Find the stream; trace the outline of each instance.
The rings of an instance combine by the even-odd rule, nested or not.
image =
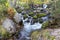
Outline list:
[[[17,40],[29,40],[30,38],[30,36],[31,32],[42,28],[42,23],[39,23],[39,21],[35,22],[31,16],[28,16],[28,18],[24,19],[23,15],[21,13],[20,16],[20,18],[22,20],[24,25],[24,27],[20,32],[19,39]],[[48,16],[44,16],[46,17],[42,17],[43,22],[47,21],[48,20]],[[19,18],[17,18],[18,13],[17,14],[17,15],[14,15],[16,16],[13,18],[18,19],[19,19]],[[21,21],[19,20],[17,20],[15,21]],[[34,22],[34,23],[33,24],[33,22]]]
[[[50,18],[48,18],[48,15],[45,16],[41,18],[44,21],[41,23],[38,21],[39,20],[39,18],[37,19],[37,21],[35,19],[33,19],[33,17],[30,16],[27,14],[28,17],[24,19],[24,17],[23,17],[22,13],[18,13],[14,17],[15,20],[17,23],[22,20],[24,25],[23,29],[21,29],[20,33],[19,33],[19,37],[18,40],[30,40],[30,35],[32,31],[38,30],[42,28],[42,23],[46,21]],[[16,30],[14,29],[14,23],[12,22],[12,20],[9,21],[9,19],[3,23],[3,26],[8,29],[7,30],[9,30],[9,27],[8,26],[10,25],[13,25],[11,26],[13,28],[14,31],[12,31],[13,32]],[[47,6],[44,6],[44,10]],[[7,23],[7,26],[6,23]],[[11,23],[9,24],[9,23]],[[7,27],[8,27],[8,28]]]

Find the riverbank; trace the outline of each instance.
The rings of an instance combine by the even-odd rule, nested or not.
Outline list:
[[[45,29],[40,31],[36,31],[32,33],[31,38],[31,40],[60,40],[60,28],[56,28],[54,29]]]

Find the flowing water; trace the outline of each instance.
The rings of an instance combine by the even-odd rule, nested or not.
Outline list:
[[[32,17],[28,16],[29,17],[24,20],[23,18],[23,14],[22,17],[21,17],[23,21],[24,27],[20,32],[21,36],[20,34],[19,38],[20,36],[19,40],[29,40],[31,38],[29,37],[32,31],[37,30],[42,28],[42,23],[38,23],[40,22],[38,21],[34,23],[32,22],[34,22]],[[48,20],[48,16],[44,16],[46,17],[42,17],[42,19],[44,22]]]
[[[18,40],[29,40],[30,38],[30,36],[31,32],[42,28],[42,23],[39,23],[38,19],[37,22],[34,22],[33,17],[32,17],[27,14],[28,18],[26,18],[24,19],[23,15],[20,13],[21,14],[17,13],[14,17],[14,18],[17,23],[22,20],[24,25],[23,29],[20,31],[19,38]],[[7,21],[3,23],[3,27],[4,26],[8,27],[5,25],[7,23],[7,25],[10,25],[8,23],[9,23],[12,25],[12,29],[13,28],[13,24],[10,23],[12,23],[14,22],[8,22]],[[48,16],[43,17],[41,18],[43,21],[44,22],[48,20]],[[9,28],[6,29],[8,30]]]
[[[18,40],[29,40],[30,39],[30,35],[32,31],[34,31],[39,29],[41,29],[42,26],[42,23],[39,23],[39,21],[36,22],[34,22],[33,18],[31,16],[28,16],[28,18],[24,19],[23,15],[22,14],[19,14],[17,13],[14,17],[15,21],[18,23],[20,21],[22,20],[23,21],[24,26],[23,29],[20,31],[19,38]],[[11,32],[14,32],[16,30],[14,29],[14,22],[12,22],[12,20],[9,19],[5,20],[5,22],[3,24],[4,27],[7,28],[7,30],[10,30],[10,26],[11,26],[11,28],[13,29]],[[46,20],[48,20],[48,16],[42,17],[42,20],[45,22]],[[6,24],[6,23],[8,23]],[[34,23],[33,22],[34,22]],[[9,26],[9,27],[8,27]],[[10,31],[9,32],[10,32]]]

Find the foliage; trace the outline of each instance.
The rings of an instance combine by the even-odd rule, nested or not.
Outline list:
[[[48,27],[49,23],[49,21],[46,21],[42,24],[42,28],[44,28]]]
[[[6,29],[4,29],[0,24],[0,33],[3,38],[7,33]]]
[[[60,0],[56,1],[55,1],[51,4],[54,4],[53,8],[54,6],[55,8],[56,9],[52,11],[52,15],[56,18],[60,18],[59,14],[60,16]]]
[[[6,4],[7,0],[0,0],[0,19],[2,19],[5,15],[7,12],[6,7],[7,9]]]
[[[2,16],[5,16],[6,12],[7,14],[6,6],[2,5],[0,5],[0,19],[4,17]]]
[[[0,0],[0,4],[5,4],[7,1],[8,0]]]

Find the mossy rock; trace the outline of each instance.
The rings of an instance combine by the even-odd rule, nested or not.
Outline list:
[[[4,39],[5,37],[5,39],[10,38],[12,37],[12,33],[11,35],[1,24],[0,26],[0,37]]]
[[[2,38],[8,38],[9,36],[9,34],[6,30],[6,29],[1,26],[0,27],[0,34]]]
[[[30,11],[29,16],[33,16],[34,14],[35,13],[31,12]]]
[[[24,16],[23,14],[24,19],[28,17],[25,13]]]
[[[31,9],[29,8],[31,7],[28,6],[24,7],[24,9]]]
[[[40,18],[46,16],[46,14],[44,13],[40,13],[42,14],[37,14],[37,17]]]
[[[33,19],[37,19],[38,18],[35,14],[35,16],[33,16]]]
[[[41,19],[37,20],[40,22],[38,23],[43,23],[43,20]]]
[[[21,13],[22,11],[20,8],[18,9],[16,9],[18,13]]]
[[[46,21],[42,23],[42,28],[47,28],[49,24],[49,21]]]
[[[31,36],[31,40],[38,40],[38,38],[40,34],[40,32],[39,31],[35,31],[33,32],[32,32]]]

